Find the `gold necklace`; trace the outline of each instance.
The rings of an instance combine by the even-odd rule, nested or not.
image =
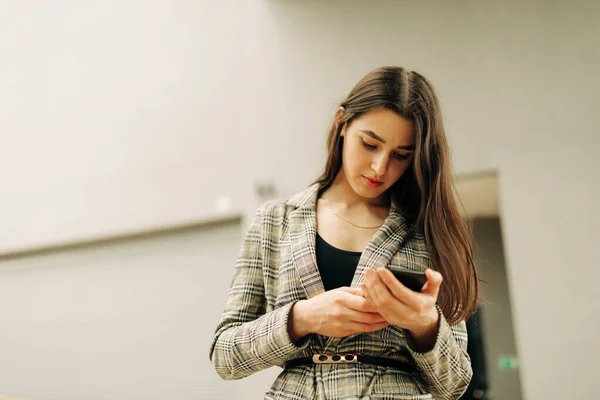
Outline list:
[[[340,215],[339,214],[333,207],[328,199],[329,198],[323,197],[326,201],[330,209],[334,215],[349,224],[358,228],[363,229],[377,229],[383,225],[383,223],[377,226],[367,227],[358,225],[346,219]]]

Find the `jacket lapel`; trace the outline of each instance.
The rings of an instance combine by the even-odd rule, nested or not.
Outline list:
[[[364,280],[364,273],[367,268],[372,268],[379,269],[387,266],[396,252],[400,249],[409,233],[410,227],[405,218],[398,208],[392,206],[388,215],[382,227],[377,231],[368,244],[361,257],[352,282],[352,287],[358,287]]]
[[[314,185],[305,191],[291,198],[287,203],[297,208],[289,214],[289,229],[292,261],[301,284],[308,298],[312,298],[325,291],[317,265],[315,244],[316,242],[316,199],[318,192],[318,185]]]

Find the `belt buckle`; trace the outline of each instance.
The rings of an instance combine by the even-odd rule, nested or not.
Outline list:
[[[358,360],[358,355],[353,353],[318,353],[313,355],[312,359],[315,364],[356,364],[360,363]]]

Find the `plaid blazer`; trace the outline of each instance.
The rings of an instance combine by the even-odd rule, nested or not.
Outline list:
[[[265,395],[265,399],[413,399],[456,399],[464,392],[472,376],[470,360],[466,351],[467,339],[465,322],[450,327],[440,310],[439,331],[434,348],[425,354],[413,350],[407,330],[393,326],[371,333],[362,333],[340,338],[310,335],[298,345],[291,342],[287,329],[288,314],[294,302],[316,296],[325,291],[316,263],[315,249],[316,235],[316,201],[319,188],[316,184],[286,200],[269,201],[261,206],[254,216],[235,267],[227,303],[210,349],[210,358],[218,374],[224,379],[238,379],[274,365],[281,367],[289,359],[311,356],[315,353],[354,353],[379,356],[411,362],[415,367],[415,374],[407,374],[393,368],[364,364],[332,365],[305,365],[284,369]],[[351,287],[358,287],[363,280],[363,273],[366,267],[417,270],[421,271],[431,266],[423,235],[414,232],[408,235],[408,224],[393,198],[392,205],[385,221],[373,237],[362,254]]]

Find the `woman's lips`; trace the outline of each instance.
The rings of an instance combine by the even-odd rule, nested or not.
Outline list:
[[[380,186],[383,182],[363,176],[363,178],[367,184],[368,185],[371,187],[375,188]]]

